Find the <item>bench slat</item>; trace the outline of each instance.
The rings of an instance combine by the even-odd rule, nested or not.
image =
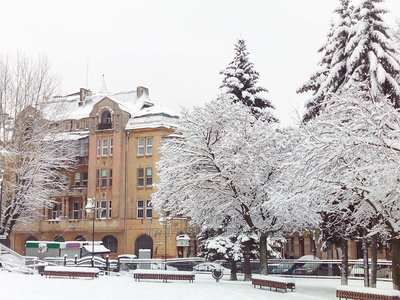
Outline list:
[[[145,273],[135,272],[134,274],[134,278],[135,280],[146,279],[157,279],[165,281],[170,280],[188,280],[189,282],[193,282],[195,278],[195,274],[182,274],[170,273],[172,274],[166,273]]]
[[[270,289],[271,291],[273,287],[277,292],[277,289],[284,289],[286,293],[289,288],[292,292],[295,288],[295,283],[293,282],[288,282],[276,281],[272,279],[268,279],[252,278],[252,283],[254,286],[254,287],[258,286],[262,287],[262,286],[271,288]]]

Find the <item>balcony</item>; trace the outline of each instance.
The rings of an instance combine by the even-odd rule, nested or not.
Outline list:
[[[73,197],[77,197],[86,195],[87,188],[87,184],[86,186],[79,186],[75,185],[77,186],[69,186],[68,196]]]
[[[76,164],[80,166],[87,166],[88,164],[88,158],[89,160],[88,156],[80,156],[76,158]]]
[[[105,123],[101,123],[97,124],[97,130],[108,130],[113,129],[113,124],[112,122],[109,122]]]

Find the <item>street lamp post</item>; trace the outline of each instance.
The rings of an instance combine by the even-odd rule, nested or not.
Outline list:
[[[95,237],[94,239],[95,227],[95,209],[96,211],[95,204],[95,198],[91,199],[92,198],[87,198],[87,203],[85,207],[85,209],[87,213],[91,213],[93,214],[92,233],[92,253],[91,266],[94,267],[94,245]]]
[[[164,269],[167,270],[167,224],[168,220],[167,217],[163,216],[159,218],[159,223],[164,226]]]

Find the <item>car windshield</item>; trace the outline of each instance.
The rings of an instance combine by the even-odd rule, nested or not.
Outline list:
[[[321,264],[315,263],[307,263],[302,267],[305,268],[316,268]]]
[[[294,264],[286,263],[282,263],[281,265],[280,263],[277,267],[277,269],[288,269]]]

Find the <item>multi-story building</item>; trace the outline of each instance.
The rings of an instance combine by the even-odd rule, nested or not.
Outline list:
[[[156,162],[160,159],[159,151],[163,138],[174,132],[174,123],[179,116],[164,107],[157,105],[150,101],[148,88],[138,87],[134,91],[115,93],[92,94],[90,90],[82,89],[78,93],[52,99],[46,108],[48,112],[58,111],[56,120],[65,128],[71,147],[76,147],[79,151],[74,169],[64,176],[68,189],[57,196],[57,201],[52,209],[43,209],[44,218],[37,222],[26,224],[20,223],[15,226],[10,237],[11,248],[23,254],[25,242],[29,240],[50,241],[63,241],[84,240],[91,241],[93,232],[95,241],[101,241],[111,252],[110,257],[114,258],[121,253],[138,254],[140,249],[150,249],[152,257],[164,257],[165,253],[170,257],[183,257],[194,255],[196,251],[195,234],[185,218],[174,218],[166,225],[159,224],[159,215],[152,209],[151,196],[155,191],[153,185],[157,180]],[[86,213],[85,208],[88,198],[94,199],[96,207],[94,213]]]

